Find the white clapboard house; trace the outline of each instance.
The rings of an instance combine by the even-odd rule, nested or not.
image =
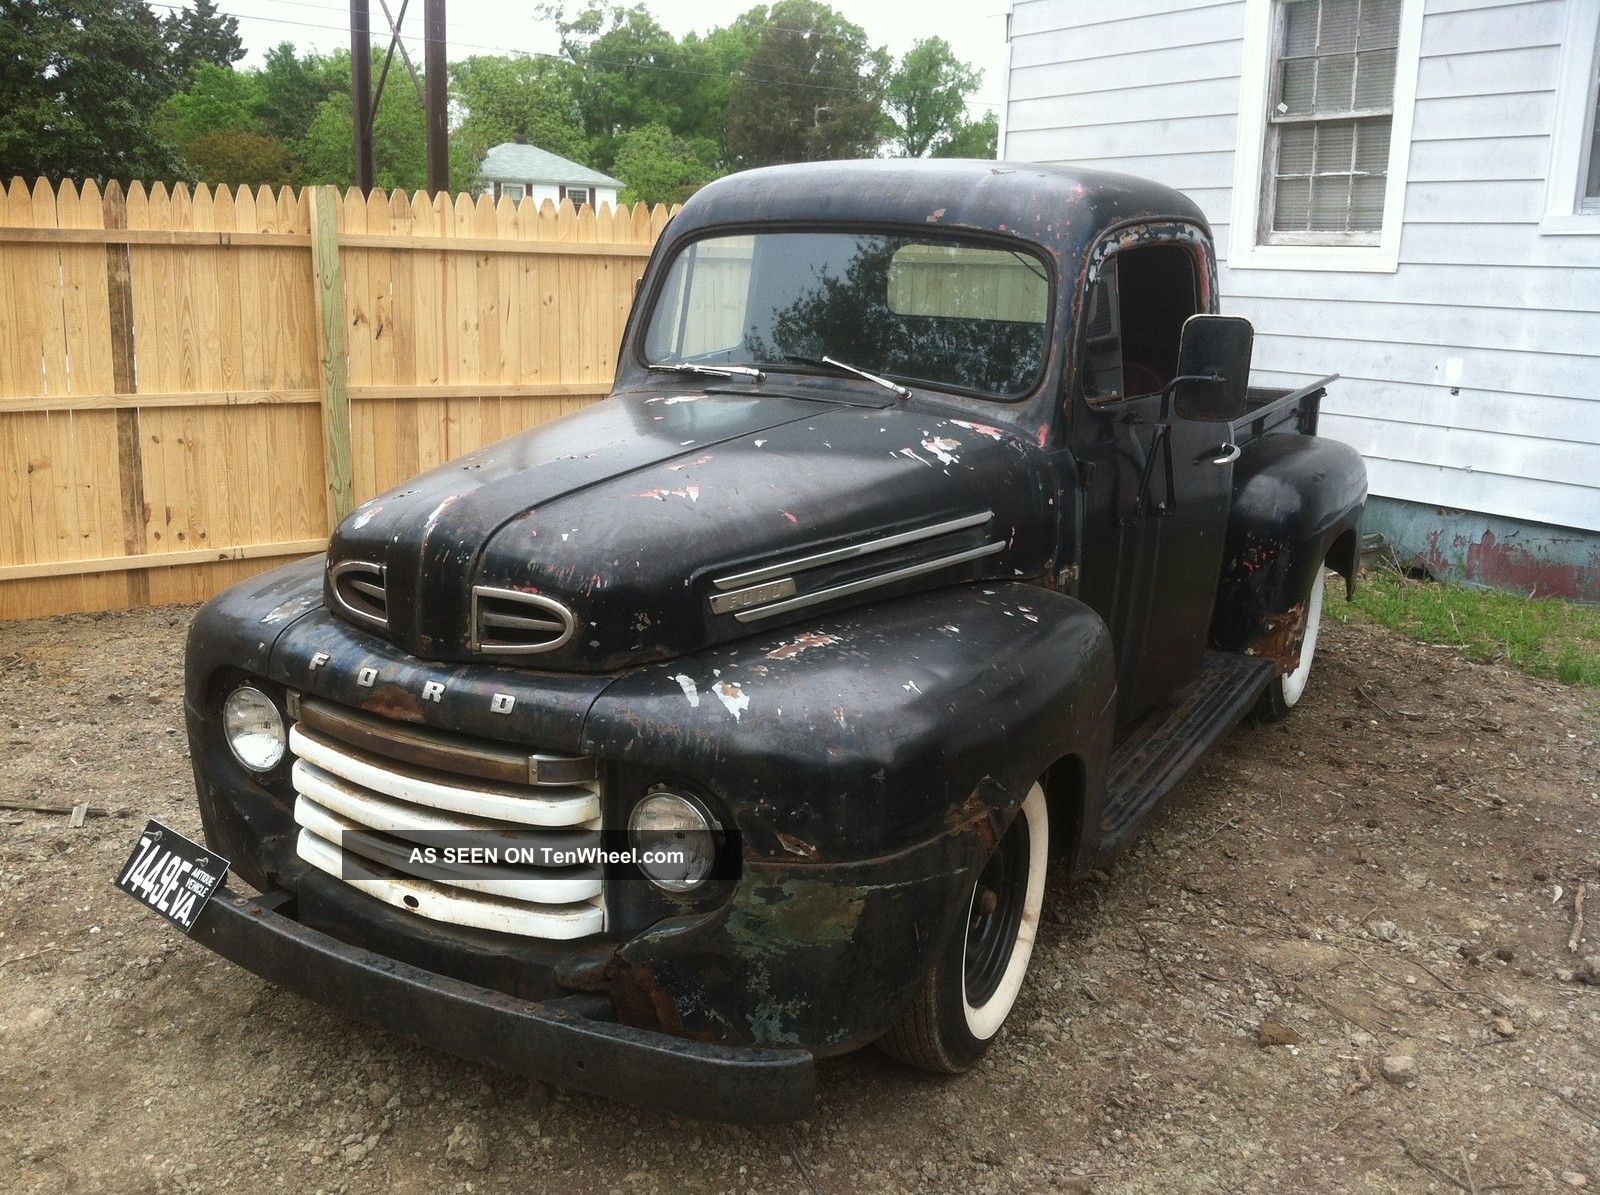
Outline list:
[[[1014,0],[1001,157],[1021,161],[1071,163],[1145,175],[1186,191],[1205,210],[1218,242],[1224,310],[1252,318],[1257,329],[1255,361],[1264,383],[1289,386],[1328,372],[1343,375],[1324,407],[1323,432],[1351,442],[1366,456],[1373,498],[1367,522],[1413,563],[1470,582],[1600,600],[1600,140],[1596,140],[1600,0]]]

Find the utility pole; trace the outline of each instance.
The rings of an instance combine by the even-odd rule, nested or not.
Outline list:
[[[371,51],[369,0],[350,0],[352,87],[356,187],[364,196],[374,188],[373,127],[373,101],[371,81]]]
[[[446,0],[424,0],[424,25],[425,47],[424,62],[427,188],[432,193],[449,191],[447,57],[446,50]]]

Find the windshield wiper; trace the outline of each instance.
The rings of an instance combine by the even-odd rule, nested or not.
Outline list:
[[[761,369],[739,365],[722,365],[712,366],[686,362],[651,364],[646,368],[653,371],[675,372],[720,377],[749,376],[759,382],[765,380],[765,374]]]
[[[815,366],[830,367],[850,373],[872,382],[893,392],[902,399],[910,397],[911,392],[906,388],[886,378],[828,356],[816,357],[784,353],[784,361]]]

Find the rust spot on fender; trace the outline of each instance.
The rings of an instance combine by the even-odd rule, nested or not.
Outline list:
[[[1278,666],[1281,672],[1288,673],[1298,666],[1300,650],[1306,623],[1306,609],[1304,604],[1299,604],[1282,613],[1265,616],[1258,634],[1246,645],[1245,654],[1268,659]]]
[[[946,823],[952,831],[969,831],[978,835],[984,857],[992,853],[998,841],[998,835],[992,819],[992,812],[988,804],[983,798],[978,788],[974,788],[962,804],[947,815]]]
[[[828,646],[841,642],[839,637],[818,632],[805,632],[791,642],[782,645],[766,654],[766,658],[772,660],[788,660],[798,656],[810,648]]]
[[[776,836],[781,846],[787,851],[813,862],[817,861],[819,857],[819,851],[814,845],[794,835],[779,831]]]

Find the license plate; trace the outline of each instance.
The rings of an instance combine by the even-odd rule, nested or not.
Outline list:
[[[171,921],[186,933],[191,932],[202,909],[222,884],[230,864],[228,860],[152,819],[147,824],[115,883],[118,888]]]

